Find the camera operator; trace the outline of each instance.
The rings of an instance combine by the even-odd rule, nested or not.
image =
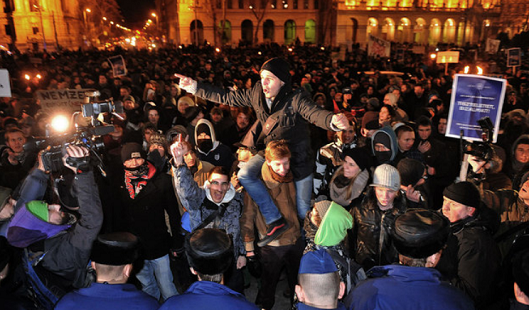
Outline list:
[[[60,297],[73,288],[88,287],[93,280],[93,275],[87,268],[92,245],[101,227],[103,219],[101,204],[93,173],[88,170],[83,170],[70,166],[67,162],[68,157],[79,160],[90,156],[87,148],[71,145],[66,148],[66,153],[63,159],[64,165],[76,174],[73,183],[76,192],[79,205],[78,216],[73,215],[58,204],[49,204],[41,200],[25,201],[18,199],[19,207],[9,225],[7,232],[7,239],[11,245],[24,249],[22,266],[27,276],[29,285],[25,293],[33,298],[37,308],[51,309]],[[22,185],[21,193],[31,189],[37,198],[42,198],[47,186],[47,178],[44,173],[44,166],[39,159],[39,165]]]

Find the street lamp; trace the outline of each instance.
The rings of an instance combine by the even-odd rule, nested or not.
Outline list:
[[[85,40],[85,45],[86,43],[86,32],[88,32],[89,36],[91,31],[90,31],[88,26],[87,13],[91,13],[91,9],[89,8],[85,8],[87,9],[83,10],[83,16],[85,27],[85,34],[83,36]]]
[[[40,18],[41,29],[42,33],[43,41],[43,49],[46,50],[47,48],[46,42],[45,33],[43,25],[42,11],[40,7],[36,5],[33,5],[34,8],[38,10]]]

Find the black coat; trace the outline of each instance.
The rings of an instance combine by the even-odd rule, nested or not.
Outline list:
[[[138,236],[144,251],[144,255],[143,259],[150,260],[161,257],[169,253],[170,248],[181,248],[183,244],[183,238],[180,232],[180,215],[178,211],[178,206],[170,175],[162,173],[156,173],[141,190],[134,199],[131,198],[122,178],[119,190],[121,220],[116,230],[128,231]],[[165,212],[167,212],[173,237],[169,234],[165,219]]]
[[[366,197],[360,206],[350,209],[353,216],[354,224],[353,241],[355,253],[355,260],[362,265],[365,270],[367,270],[374,266],[390,264],[398,261],[398,254],[391,240],[390,234],[395,218],[406,211],[405,197],[397,196],[394,201],[394,208],[384,211],[378,207],[376,198],[372,188],[371,188]]]
[[[472,216],[451,224],[451,230],[453,235],[449,240],[437,267],[452,284],[466,293],[475,302],[477,310],[482,308],[491,302],[496,295],[495,293],[499,280],[499,276],[501,257],[498,247],[492,236],[499,226],[499,217],[493,210],[483,207],[478,214]]]
[[[240,107],[244,106],[253,107],[261,126],[259,142],[262,149],[268,142],[282,139],[286,140],[292,154],[291,161],[291,167],[295,180],[300,180],[310,175],[313,171],[315,157],[311,149],[309,123],[316,125],[327,130],[331,130],[330,126],[333,113],[322,109],[313,102],[308,92],[301,88],[294,91],[290,90],[288,84],[282,87],[272,104],[272,109],[268,108],[262,89],[261,83],[257,82],[252,88],[233,92],[228,92],[210,85],[198,82],[197,91],[195,95],[214,102]]]

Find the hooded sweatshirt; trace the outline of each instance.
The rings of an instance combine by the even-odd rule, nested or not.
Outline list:
[[[197,123],[195,127],[195,139],[197,147],[197,151],[199,159],[203,161],[207,161],[215,166],[222,166],[229,170],[230,170],[235,159],[233,154],[230,148],[217,140],[214,128],[211,122],[205,119],[200,119]],[[201,149],[201,144],[198,139],[197,129],[201,125],[207,125],[209,129],[209,135],[211,138],[211,149]]]
[[[378,130],[373,134],[372,139],[372,152],[377,158],[379,164],[388,163],[394,160],[397,154],[398,150],[398,145],[397,138],[394,132],[390,126],[385,126]],[[377,143],[381,143],[385,146],[390,149],[389,153],[375,151],[375,146]]]

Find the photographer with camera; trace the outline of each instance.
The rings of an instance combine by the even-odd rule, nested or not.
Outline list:
[[[38,308],[51,309],[60,297],[73,288],[88,287],[93,280],[93,275],[87,267],[93,242],[98,234],[102,224],[103,216],[99,195],[92,171],[78,169],[68,164],[71,160],[66,159],[81,160],[89,156],[88,148],[71,145],[66,148],[66,153],[63,158],[64,165],[76,174],[73,183],[79,205],[78,216],[71,213],[58,204],[35,200],[27,202],[19,200],[19,207],[9,225],[7,232],[7,238],[10,244],[16,247],[24,248],[23,261],[23,268],[28,280],[27,295],[32,297]],[[30,175],[27,181],[22,184],[21,193],[33,189],[36,198],[42,198],[47,186],[47,178],[44,172],[44,167],[40,159],[39,166]]]

